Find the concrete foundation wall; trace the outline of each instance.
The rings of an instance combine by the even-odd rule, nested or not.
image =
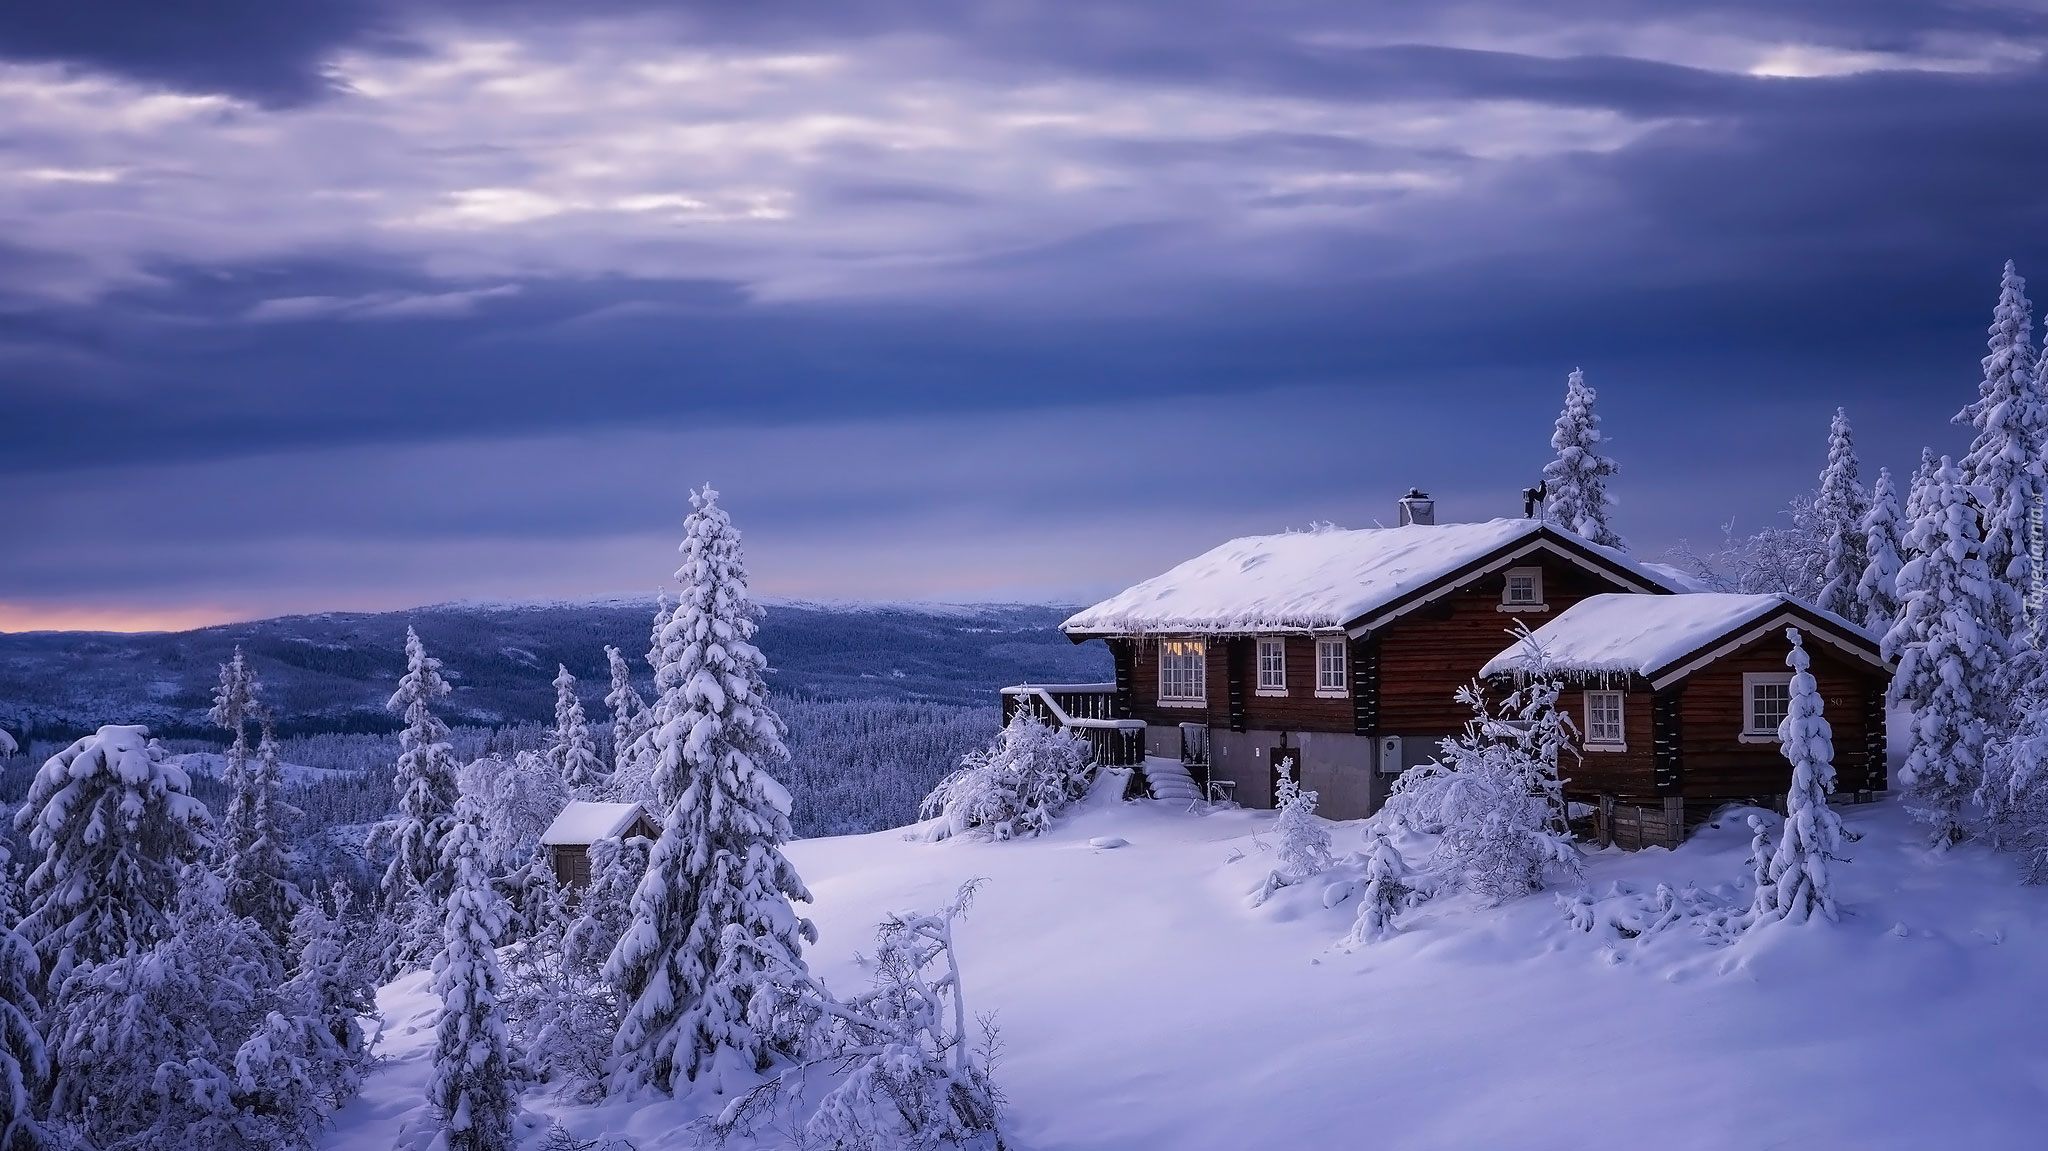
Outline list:
[[[1332,819],[1353,819],[1369,815],[1383,800],[1392,776],[1381,777],[1374,771],[1373,740],[1349,734],[1260,731],[1235,732],[1213,728],[1209,732],[1211,773],[1215,779],[1235,781],[1235,800],[1245,807],[1266,808],[1273,806],[1270,749],[1282,745],[1298,750],[1302,785],[1319,793],[1318,813]],[[1157,725],[1147,729],[1147,754],[1179,756],[1179,728]]]

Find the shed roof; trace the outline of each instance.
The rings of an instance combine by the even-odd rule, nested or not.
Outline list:
[[[540,843],[545,846],[587,845],[620,835],[645,814],[642,805],[636,802],[621,803],[584,801],[571,801],[541,835]]]
[[[1482,677],[1531,673],[1542,667],[1569,675],[1638,675],[1655,682],[1676,679],[1719,645],[1784,623],[1811,631],[1818,637],[1865,660],[1882,665],[1877,636],[1841,617],[1782,594],[1695,593],[1671,596],[1608,594],[1587,597],[1532,633],[1529,640],[1508,646],[1480,669]]]
[[[1533,519],[1496,519],[1482,522],[1354,530],[1324,529],[1245,537],[1229,541],[1072,616],[1061,626],[1073,636],[1191,632],[1336,629],[1390,609],[1464,570],[1539,550],[1553,551],[1647,591],[1673,591],[1672,581],[1617,552]]]

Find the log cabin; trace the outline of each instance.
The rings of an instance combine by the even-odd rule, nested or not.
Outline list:
[[[1480,670],[1481,677],[1500,684],[1538,674],[1559,676],[1567,685],[1558,703],[1579,729],[1580,756],[1561,767],[1569,798],[1595,807],[1597,837],[1626,846],[1676,845],[1685,835],[1687,811],[1696,819],[1723,803],[1745,801],[1777,806],[1790,785],[1790,766],[1780,753],[1777,730],[1789,704],[1788,627],[1802,632],[1833,737],[1837,793],[1864,799],[1887,789],[1885,699],[1891,672],[1875,636],[1847,620],[1785,596],[1700,593],[1667,597],[1598,595],[1583,599],[1494,656]]]
[[[1298,771],[1303,786],[1320,792],[1320,813],[1342,820],[1376,811],[1399,772],[1433,757],[1439,740],[1460,730],[1469,712],[1453,698],[1506,643],[1515,621],[1536,626],[1594,595],[1669,596],[1683,586],[1675,576],[1532,518],[1436,525],[1429,497],[1415,491],[1401,502],[1399,527],[1304,531],[1235,539],[1072,616],[1061,626],[1072,641],[1104,641],[1113,657],[1114,684],[1022,685],[1004,691],[1005,721],[1020,707],[1089,736],[1099,763],[1133,765],[1134,783],[1157,795],[1228,796],[1247,806],[1271,807],[1279,763]]]
[[[557,883],[566,888],[580,888],[588,885],[591,878],[589,847],[600,840],[641,836],[653,841],[659,837],[659,830],[639,803],[571,801],[542,834],[540,844],[549,854]]]

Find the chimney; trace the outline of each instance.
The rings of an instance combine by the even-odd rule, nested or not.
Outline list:
[[[1417,488],[1411,488],[1407,494],[1399,500],[1399,522],[1401,526],[1416,525],[1431,526],[1435,524],[1434,501],[1424,492]]]

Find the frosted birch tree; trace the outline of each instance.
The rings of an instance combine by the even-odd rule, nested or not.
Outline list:
[[[1619,548],[1626,546],[1609,522],[1614,500],[1607,492],[1606,483],[1618,471],[1614,460],[1599,453],[1604,439],[1594,407],[1596,392],[1584,383],[1583,372],[1576,369],[1569,375],[1564,408],[1556,421],[1551,444],[1557,456],[1543,468],[1546,521],[1601,545]]]
[[[1814,507],[1816,524],[1822,540],[1823,564],[1817,606],[1858,623],[1864,622],[1862,602],[1858,595],[1858,585],[1868,564],[1865,522],[1870,502],[1861,485],[1851,426],[1844,410],[1838,408],[1830,424],[1827,461],[1821,474]]]
[[[1793,767],[1779,842],[1754,893],[1750,926],[1779,921],[1803,922],[1816,913],[1833,922],[1837,916],[1828,864],[1840,858],[1841,822],[1827,802],[1835,783],[1831,729],[1823,715],[1823,702],[1798,628],[1786,629],[1792,646],[1786,661],[1793,671],[1787,715],[1778,728],[1781,752]]]
[[[1862,525],[1866,563],[1856,588],[1861,622],[1881,638],[1896,621],[1899,612],[1898,577],[1903,561],[1901,512],[1896,491],[1889,470],[1881,468]]]
[[[789,795],[767,770],[786,760],[783,724],[768,705],[764,658],[751,642],[761,610],[752,602],[738,534],[709,485],[693,494],[677,576],[682,596],[656,637],[656,686],[660,689],[650,733],[654,799],[665,817],[645,875],[634,894],[632,922],[611,955],[604,974],[627,1002],[615,1047],[614,1086],[674,1091],[680,1081],[708,1076],[715,1091],[725,1088],[728,1074],[749,1077],[771,1058],[771,1039],[752,1030],[745,1007],[766,969],[802,969],[801,942],[817,938],[811,923],[797,916],[791,903],[811,897],[780,846],[790,838]]]
[[[1923,509],[1904,540],[1911,555],[1898,575],[1901,612],[1882,643],[1885,656],[1898,662],[1889,693],[1891,706],[1911,709],[1908,753],[1900,776],[1916,816],[1934,828],[1937,842],[1951,845],[1966,837],[1964,806],[1983,781],[1985,745],[2003,711],[1997,688],[1999,665],[2005,654],[2003,638],[1990,628],[1995,592],[1982,555],[1978,512],[1955,466],[1944,456],[1914,501]]]

